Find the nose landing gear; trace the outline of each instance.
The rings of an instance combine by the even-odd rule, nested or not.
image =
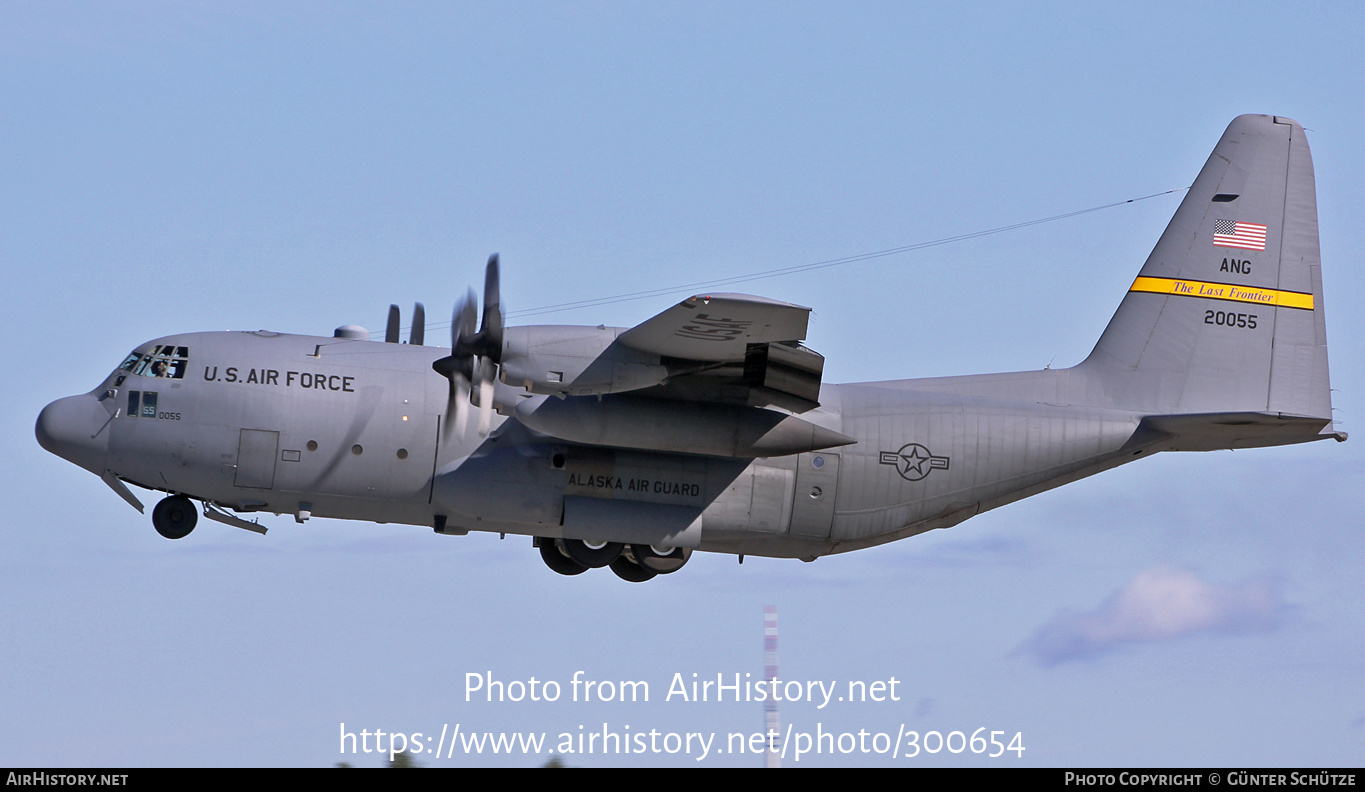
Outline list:
[[[168,539],[180,539],[188,535],[194,528],[197,522],[198,513],[193,503],[187,497],[176,495],[162,499],[155,507],[152,515],[153,525],[158,533]]]

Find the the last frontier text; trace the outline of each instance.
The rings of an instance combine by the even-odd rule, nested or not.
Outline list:
[[[663,698],[665,703],[734,702],[803,702],[816,704],[820,710],[832,703],[901,702],[897,688],[902,682],[894,677],[884,680],[806,680],[754,679],[747,673],[704,675],[678,672],[673,674]],[[563,700],[577,702],[649,702],[651,693],[649,682],[642,680],[606,680],[585,678],[585,672],[579,670],[564,682],[534,678],[507,680],[497,678],[490,672],[470,672],[466,674],[465,701],[508,702],[555,702]]]

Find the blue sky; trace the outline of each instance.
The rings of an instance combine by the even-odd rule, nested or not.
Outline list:
[[[717,733],[761,730],[762,704],[663,701],[673,676],[762,675],[763,605],[779,606],[783,676],[794,680],[899,681],[900,702],[783,705],[782,718],[799,730],[1021,733],[1024,757],[939,753],[911,759],[835,751],[787,765],[1358,765],[1365,741],[1365,551],[1361,506],[1362,442],[1157,457],[991,512],[947,531],[812,563],[698,554],[681,574],[633,587],[606,573],[560,578],[519,538],[436,536],[424,528],[268,517],[268,538],[210,523],[173,544],[90,475],[38,448],[32,422],[47,401],[90,389],[138,343],[173,332],[258,328],[323,335],[348,322],[381,330],[387,305],[421,300],[438,320],[499,250],[505,303],[512,312],[816,262],[1023,222],[1188,186],[1229,120],[1244,112],[1287,114],[1308,128],[1317,174],[1334,407],[1345,431],[1361,409],[1359,236],[1363,73],[1353,52],[1363,13],[1354,3],[1065,4],[751,3],[129,3],[11,3],[0,6],[0,260],[8,285],[0,295],[21,363],[7,380],[0,590],[0,765],[381,765],[378,755],[340,756],[339,729],[434,734],[442,729],[571,733],[602,728]],[[1085,357],[1179,201],[1175,194],[1027,229],[736,287],[814,308],[809,339],[834,382],[1068,366]],[[651,702],[465,702],[466,673],[567,683],[578,670],[584,679],[649,681]],[[537,316],[526,321],[632,326],[686,293]],[[568,755],[570,765],[754,765],[752,755]],[[431,766],[540,764],[547,756],[485,755],[422,759]]]

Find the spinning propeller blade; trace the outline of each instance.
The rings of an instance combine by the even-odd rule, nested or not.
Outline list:
[[[490,428],[494,385],[502,355],[503,333],[503,318],[500,303],[498,254],[492,254],[486,267],[483,311],[481,325],[476,332],[477,298],[472,289],[454,308],[451,327],[451,354],[434,362],[432,368],[447,378],[450,383],[445,425],[447,436],[453,423],[456,431],[463,433],[467,425],[467,414],[472,395],[477,389],[480,411],[479,432],[485,436]]]

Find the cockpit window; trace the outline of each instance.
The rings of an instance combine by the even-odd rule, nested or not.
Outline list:
[[[158,345],[146,354],[134,352],[127,358],[119,368],[124,371],[130,371],[137,375],[160,378],[182,379],[188,366],[188,348],[183,346],[165,345]]]

